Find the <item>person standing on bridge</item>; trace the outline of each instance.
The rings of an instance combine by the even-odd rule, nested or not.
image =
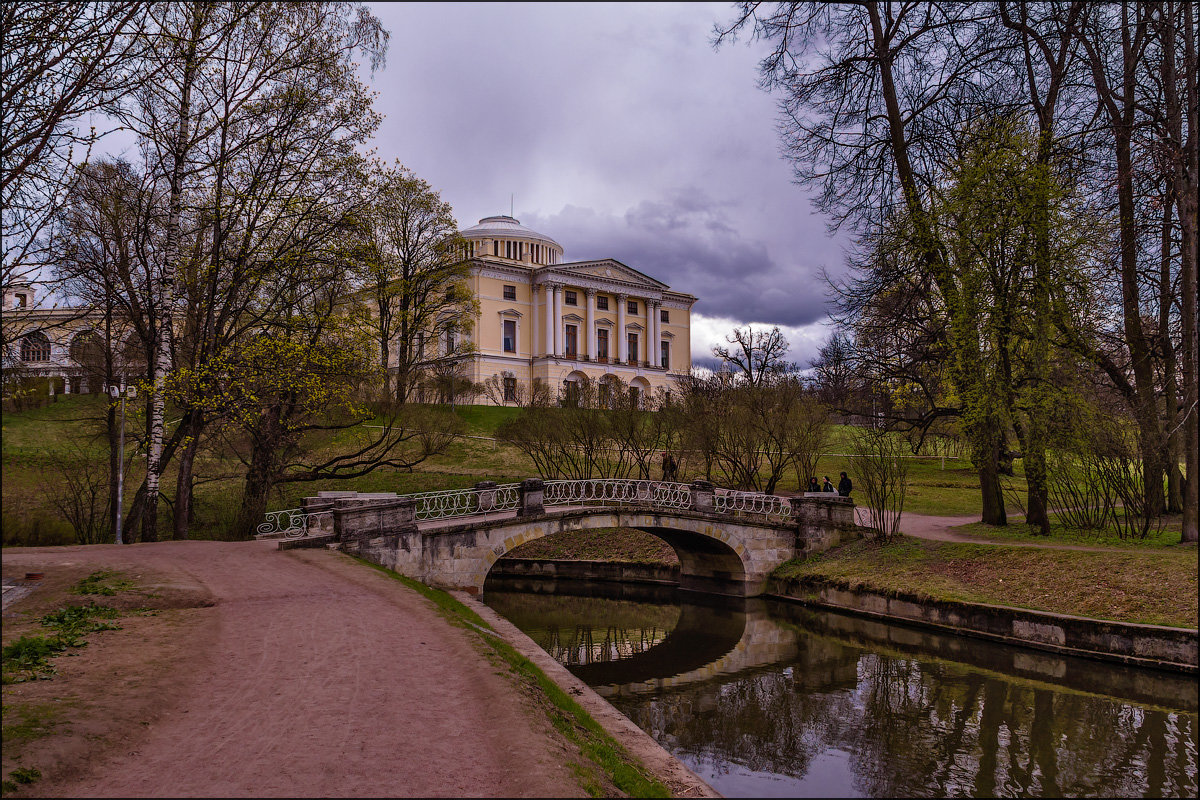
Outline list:
[[[818,480],[815,476],[810,477],[810,482],[807,489],[807,492],[812,493],[820,493],[821,489]]]
[[[843,471],[840,474],[840,478],[837,490],[839,495],[848,498],[853,488],[852,482],[848,477],[847,473]]]
[[[824,476],[824,479],[822,487],[822,491],[828,493],[832,493],[835,491],[833,485],[830,480],[829,476]]]

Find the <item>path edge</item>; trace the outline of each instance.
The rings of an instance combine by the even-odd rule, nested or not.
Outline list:
[[[662,781],[672,788],[674,797],[698,797],[719,798],[721,795],[645,732],[552,657],[516,626],[470,594],[462,591],[450,591],[452,596],[483,618],[501,637],[524,657],[533,662],[551,680],[578,703],[615,739]],[[674,791],[682,785],[684,791]]]

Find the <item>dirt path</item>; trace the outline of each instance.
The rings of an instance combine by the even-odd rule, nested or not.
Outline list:
[[[167,686],[160,713],[77,779],[38,784],[38,796],[278,796],[581,796],[567,764],[572,755],[504,670],[492,666],[470,634],[445,623],[420,596],[382,574],[329,551],[277,551],[273,543],[169,542],[145,545],[5,550],[5,569],[47,564],[51,558],[86,560],[97,567],[153,570],[201,585],[217,603],[200,611],[216,621],[181,644],[198,648],[184,673]]]
[[[902,533],[913,537],[939,541],[971,543],[975,544],[1100,552],[1129,552],[1128,548],[1120,548],[1096,545],[1081,545],[1056,543],[1024,542],[1005,540],[991,540],[977,536],[954,532],[952,528],[963,525],[978,522],[978,515],[964,516],[939,516],[904,513],[901,518],[900,527]],[[861,525],[866,524],[866,508],[856,507],[856,521]]]

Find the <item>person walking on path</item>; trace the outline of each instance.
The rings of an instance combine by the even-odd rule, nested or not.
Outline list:
[[[824,476],[824,479],[822,487],[822,491],[828,493],[832,493],[835,491],[833,485],[830,480],[829,476]]]
[[[672,455],[668,452],[664,452],[662,464],[663,478],[664,481],[676,481],[678,465]]]
[[[840,478],[837,490],[839,496],[848,497],[853,489],[852,481],[848,477],[847,473],[843,471],[840,474]]]

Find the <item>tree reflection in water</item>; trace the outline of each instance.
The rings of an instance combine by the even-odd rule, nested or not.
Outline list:
[[[561,633],[570,630],[575,642],[558,650],[579,654],[590,634],[593,652],[620,661],[623,671],[596,672],[596,664],[573,667],[581,677],[618,676],[624,687],[607,693],[611,702],[726,796],[1133,796],[1195,796],[1197,788],[1197,704],[1195,683],[1189,678],[1044,654],[776,604],[751,604],[735,626],[732,611],[716,612],[717,626],[705,621],[711,612],[654,602],[638,607],[627,598],[611,606],[595,596],[582,605],[570,598],[542,595],[535,601],[510,596],[494,605],[511,610],[522,629],[537,628],[540,604]],[[680,661],[680,647],[670,645],[672,628],[727,630],[723,644],[703,656],[714,661],[752,645],[750,636],[774,636],[788,645],[771,651],[781,657],[734,674],[710,673]],[[682,684],[661,678],[673,664],[696,678]],[[652,664],[660,647],[670,664]],[[623,627],[627,644],[615,645]]]

